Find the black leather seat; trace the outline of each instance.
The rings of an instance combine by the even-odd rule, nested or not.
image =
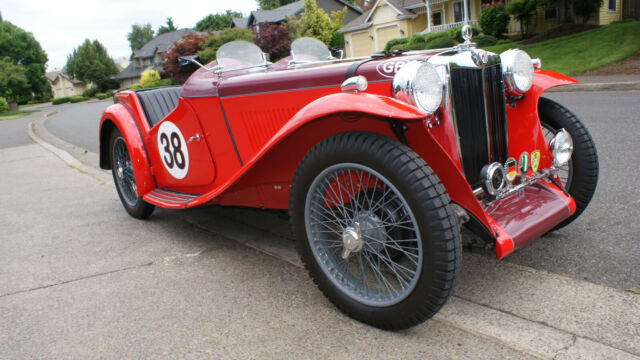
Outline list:
[[[174,87],[169,87],[137,90],[136,93],[141,103],[144,112],[150,125],[153,126],[159,122],[170,112],[177,106],[179,97],[183,86],[176,86]]]

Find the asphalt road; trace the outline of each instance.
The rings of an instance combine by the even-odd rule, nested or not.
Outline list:
[[[600,163],[600,178],[596,194],[589,207],[576,221],[567,227],[535,241],[527,247],[510,256],[507,260],[535,268],[564,274],[624,289],[640,289],[640,225],[636,220],[640,215],[640,187],[637,183],[640,148],[637,141],[637,129],[640,124],[637,115],[640,108],[640,92],[577,92],[573,93],[551,93],[547,95],[575,112],[587,126],[597,145]],[[60,138],[94,152],[98,150],[97,127],[101,111],[109,105],[110,100],[94,103],[84,103],[64,106],[59,114],[49,119],[46,124],[47,129]]]

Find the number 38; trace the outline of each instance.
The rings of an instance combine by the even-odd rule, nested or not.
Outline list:
[[[182,145],[180,137],[176,132],[171,132],[169,136],[167,133],[162,133],[160,136],[160,141],[163,147],[165,153],[163,159],[166,165],[169,169],[173,169],[174,165],[181,169],[185,169],[185,157],[182,151]]]

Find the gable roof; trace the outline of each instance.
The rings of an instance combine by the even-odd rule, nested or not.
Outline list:
[[[247,28],[247,27],[249,23],[249,17],[242,17],[240,18],[232,18],[232,22],[231,27],[234,28]]]
[[[174,42],[179,40],[185,35],[191,32],[195,33],[199,35],[205,33],[198,32],[191,29],[185,28],[170,32],[165,33],[158,36],[148,42],[140,49],[134,50],[132,57],[145,58],[152,57],[157,52],[163,53],[169,50],[172,46]]]
[[[417,16],[415,10],[425,6],[423,0],[377,0],[373,7],[341,28],[339,32],[343,33],[367,28],[372,25],[370,18],[377,9],[380,1],[383,1],[397,13],[397,19],[410,18]]]
[[[246,26],[265,22],[272,23],[279,23],[285,21],[285,18],[291,16],[296,16],[303,12],[304,8],[304,0],[300,0],[271,10],[260,10],[252,11],[249,17],[248,17]],[[363,13],[362,9],[356,6],[350,4],[342,0],[332,0],[359,14]]]
[[[61,71],[57,70],[55,71],[47,72],[45,73],[45,77],[52,83],[54,83],[58,77],[60,77],[69,81],[73,83],[74,84],[82,84],[83,82],[79,80],[75,79],[71,79],[68,75]]]

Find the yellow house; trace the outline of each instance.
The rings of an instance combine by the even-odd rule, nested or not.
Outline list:
[[[453,27],[464,25],[465,9],[465,0],[428,0],[431,17],[430,31],[427,24],[425,0],[377,0],[372,8],[347,24],[339,31],[344,34],[346,57],[353,57],[367,56],[377,51],[383,50],[387,42],[392,39],[412,36],[417,33],[445,31]],[[530,27],[533,33],[543,32],[566,22],[567,14],[570,9],[564,0],[559,0],[557,8],[549,9],[539,7]],[[587,24],[606,25],[614,21],[622,20],[622,0],[604,0],[603,4],[599,11],[588,19]],[[482,3],[491,3],[491,0],[466,0],[469,24],[476,24],[482,10]],[[518,21],[512,20],[508,27],[508,34],[514,36],[520,35],[520,27]],[[583,22],[579,18],[574,21]]]
[[[424,0],[377,0],[371,9],[347,24],[339,31],[344,34],[346,55],[350,57],[367,56],[374,52],[383,50],[388,41],[395,38],[406,37],[427,30],[427,22],[426,9]],[[430,0],[431,22],[431,32],[438,32],[447,30],[452,27],[463,25],[464,21],[464,2],[460,0]],[[468,0],[470,23],[476,23],[481,10],[481,0]]]
[[[54,71],[45,73],[45,75],[50,82],[52,95],[53,98],[66,97],[78,95],[82,95],[83,91],[84,91],[93,85],[90,83],[85,83],[76,79],[72,79],[61,71]]]

